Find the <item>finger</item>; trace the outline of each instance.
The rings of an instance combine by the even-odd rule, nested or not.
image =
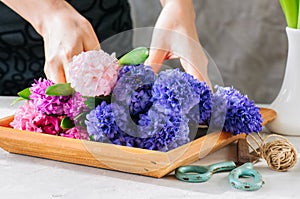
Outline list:
[[[65,83],[66,81],[64,70],[63,63],[57,59],[53,59],[45,62],[44,70],[47,78],[51,80],[55,83]]]
[[[83,47],[84,51],[95,50],[100,50],[101,48],[100,44],[97,38],[95,38],[89,39],[89,38],[83,43]]]
[[[170,53],[168,53],[168,55],[166,57],[167,60],[172,59],[179,59],[180,57],[180,56]]]
[[[184,67],[185,72],[193,76],[200,81],[205,81],[208,85],[210,88],[211,90],[212,88],[212,84],[207,74],[208,73],[203,73],[192,64],[187,61],[183,59],[180,59],[180,63],[181,62],[183,69]]]
[[[72,72],[70,70],[70,66],[72,62],[73,57],[79,54],[83,51],[83,43],[77,42],[77,45],[69,48],[67,49],[66,47],[60,57],[63,64],[63,73],[65,77],[65,81],[68,82],[69,82],[69,78],[70,74],[68,73]]]
[[[67,82],[71,81],[70,80],[69,76],[70,78],[70,73],[71,71],[70,70],[71,66],[70,68],[71,64],[71,61],[64,61],[63,66],[64,72],[63,70],[65,77],[65,81]]]
[[[181,64],[185,71],[186,72],[193,76],[200,81],[205,81],[203,75],[197,70],[195,68],[192,64],[182,59],[180,59]]]
[[[160,49],[150,49],[149,56],[145,62],[145,65],[147,65],[151,66],[154,72],[157,73],[158,73],[161,67],[161,66],[166,58],[168,54],[168,52]]]
[[[85,39],[83,43],[83,49],[84,51],[95,50],[100,50],[101,48],[99,41],[94,31],[93,30],[92,28],[89,33],[85,36]]]

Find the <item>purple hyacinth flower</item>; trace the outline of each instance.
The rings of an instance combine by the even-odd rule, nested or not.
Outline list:
[[[254,132],[260,132],[262,129],[262,124],[263,120],[260,111],[259,107],[256,106],[253,101],[249,100],[247,96],[242,95],[239,91],[231,87],[217,87],[217,92],[213,96],[213,106],[215,107],[213,111],[210,125],[220,126],[220,123],[224,122],[223,131],[230,132],[234,134],[246,133],[247,134]]]
[[[130,116],[135,120],[140,116],[138,115],[147,112],[152,105],[152,86],[156,79],[156,75],[152,70],[150,66],[146,66],[142,64],[137,65],[124,66],[120,69],[119,74],[119,79],[114,89],[112,101],[117,103],[121,106],[123,106],[126,110],[129,109]]]
[[[146,115],[142,115],[139,124],[139,128],[145,132],[148,137],[142,139],[142,148],[153,150],[168,151],[187,143],[190,141],[189,136],[189,131],[188,120],[186,116],[177,113],[171,114],[165,114],[155,109],[150,109]]]
[[[196,109],[191,110],[188,115],[192,119],[197,119],[198,122],[199,120],[199,124],[208,124],[208,122],[211,116],[212,106],[212,93],[209,87],[206,82],[201,82],[196,79],[191,75],[186,73],[183,73],[184,78],[189,82],[191,86],[193,91],[198,95],[199,99],[199,101],[198,108]]]
[[[87,129],[89,136],[93,140],[100,142],[104,142],[108,141],[109,138],[116,134],[117,134],[117,127],[115,124],[113,113],[111,109],[111,105],[109,103],[109,105],[104,101],[99,105],[95,108],[96,109],[91,110],[89,114],[87,114],[85,124],[86,122]]]
[[[123,112],[122,107],[115,104],[108,104],[104,101],[88,114],[86,122],[88,134],[93,140],[101,142],[107,142],[120,145],[135,147],[153,150],[167,151],[186,143],[189,141],[188,135],[189,133],[188,120],[185,116],[181,116],[176,113],[172,115],[166,115],[154,109],[150,109],[146,115],[141,115],[141,120],[139,121],[139,125],[132,129],[129,128],[126,122],[126,118],[123,117],[122,112]],[[135,134],[130,134],[126,132],[134,132]],[[159,124],[153,124],[160,120]]]
[[[199,98],[199,94],[195,92],[193,87],[188,80],[186,73],[179,71],[179,69],[172,70],[168,70],[160,72],[157,79],[153,85],[152,94],[153,101],[158,101],[161,106],[161,109],[167,110],[171,112],[177,112],[183,114],[188,114],[191,109],[198,104],[200,100]]]

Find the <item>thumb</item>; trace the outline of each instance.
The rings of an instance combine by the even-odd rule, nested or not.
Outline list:
[[[153,71],[156,73],[158,73],[161,67],[161,66],[166,58],[168,52],[165,51],[160,49],[150,49],[149,56],[145,62],[145,65],[147,65],[151,66]]]

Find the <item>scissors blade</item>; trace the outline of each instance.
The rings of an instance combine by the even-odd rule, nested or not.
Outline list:
[[[258,161],[259,157],[258,157],[254,155],[250,154],[248,144],[246,140],[247,139],[239,139],[237,145],[237,164],[238,166],[248,162],[254,163]]]

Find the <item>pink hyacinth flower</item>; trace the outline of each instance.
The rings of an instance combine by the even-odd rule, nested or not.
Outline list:
[[[110,94],[116,83],[118,74],[119,66],[118,61],[115,57],[115,55],[110,55],[101,50],[94,50],[92,51],[83,52],[78,55],[73,57],[69,70],[69,81],[71,85],[76,91],[80,93],[84,96],[91,96],[91,97],[103,95],[105,96]]]
[[[65,137],[76,139],[82,139],[86,140],[88,139],[88,135],[87,131],[83,128],[81,128],[78,126],[67,130],[66,132],[60,134],[60,136]]]
[[[54,83],[50,80],[39,78],[39,79],[35,81],[30,89],[31,94],[30,97],[30,101],[38,111],[44,114],[49,115],[66,115],[70,118],[72,119],[85,110],[86,107],[84,103],[85,99],[85,98],[82,97],[80,93],[76,92],[72,95],[68,96],[50,96],[46,94],[46,91],[48,87],[54,85]]]
[[[10,124],[14,129],[24,130],[34,132],[44,133],[47,134],[56,135],[63,130],[60,128],[61,118],[62,117],[56,117],[42,114],[41,112],[37,111],[37,109],[29,102],[27,102],[16,111],[14,119]]]
[[[41,129],[32,122],[34,119],[36,117],[41,114],[37,111],[37,110],[31,103],[27,102],[22,106],[15,112],[14,120],[9,124],[15,129],[24,130],[35,132],[41,132]]]
[[[59,132],[63,130],[61,129],[60,125],[61,121],[61,117],[48,116],[48,115],[41,114],[34,118],[33,123],[34,124],[42,130],[40,131],[46,134],[54,135],[58,135]]]

